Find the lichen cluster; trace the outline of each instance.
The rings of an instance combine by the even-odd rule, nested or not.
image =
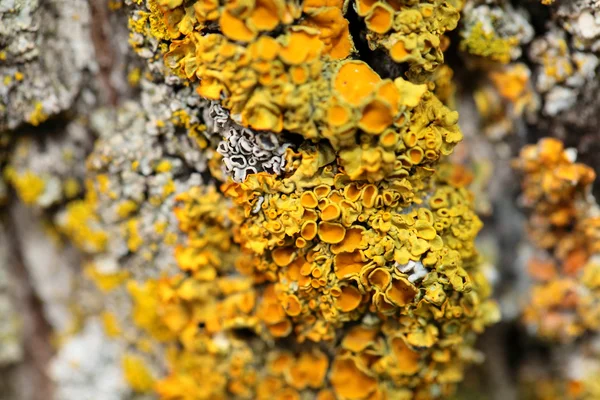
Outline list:
[[[479,1],[469,1],[465,7],[463,25],[461,36],[460,49],[470,55],[505,64],[520,57],[522,53],[522,44],[530,42],[533,36],[533,29],[527,19],[527,14],[521,9],[514,9],[510,2],[501,0],[487,2]]]
[[[599,286],[598,275],[599,271],[598,256],[600,249],[600,221],[597,204],[590,198],[590,186],[596,177],[594,171],[585,165],[573,162],[574,154],[564,149],[560,141],[547,138],[537,144],[524,147],[516,166],[523,174],[523,204],[532,211],[529,218],[528,231],[530,239],[539,250],[529,261],[529,271],[536,282],[531,293],[531,302],[524,314],[525,320],[538,335],[556,340],[572,341],[589,330],[596,331],[600,326],[598,317]]]
[[[337,400],[417,400],[483,398],[489,393],[464,394],[474,385],[493,381],[499,398],[586,400],[600,398],[600,255],[600,209],[591,191],[600,163],[593,153],[598,150],[600,47],[600,6],[597,0],[303,0],[111,0],[105,4],[75,0],[0,0],[0,334],[0,366],[3,372],[28,360],[40,342],[15,340],[37,328],[50,349],[39,371],[47,371],[56,400],[216,400],[220,399]],[[477,347],[477,337],[501,318],[503,322]],[[489,358],[484,368],[467,370],[468,365],[484,361],[482,348]],[[11,379],[0,376],[0,396]]]
[[[564,138],[572,126],[582,127],[595,118],[597,106],[595,101],[586,91],[597,92],[597,75],[599,70],[598,47],[600,43],[600,25],[597,21],[597,5],[587,0],[558,2],[549,7],[552,17],[545,21],[547,27],[539,34],[534,36],[534,15],[530,15],[526,8],[514,8],[509,1],[497,0],[484,2],[475,0],[467,2],[463,11],[462,25],[460,29],[461,40],[459,47],[471,69],[481,71],[484,77],[475,92],[477,106],[481,115],[486,121],[485,132],[494,140],[519,129],[514,120],[523,119],[535,123],[550,136]]]
[[[591,185],[595,178],[595,172],[586,165],[575,162],[576,153],[571,149],[565,150],[561,141],[547,137],[534,145],[525,146],[514,165],[522,175],[523,204],[530,212],[527,228],[529,238],[535,248],[526,265],[532,281],[528,303],[523,312],[523,321],[533,334],[545,340],[564,344],[562,351],[570,353],[566,358],[568,363],[555,382],[548,382],[547,396],[556,395],[571,399],[595,398],[598,392],[594,377],[598,370],[597,342],[600,325],[599,305],[600,299],[600,215],[598,206],[591,194]],[[538,396],[544,397],[541,391]]]
[[[383,1],[357,0],[350,3],[360,18],[364,20],[367,32],[366,37],[370,50],[381,49],[387,53],[393,62],[400,64],[408,64],[407,76],[412,80],[419,81],[425,81],[431,78],[436,70],[444,63],[443,53],[449,45],[450,41],[444,34],[456,28],[459,18],[459,12],[463,1],[441,1],[437,0],[424,2],[414,1]]]
[[[168,361],[166,377],[153,366],[127,362],[126,375],[133,388],[142,392],[154,389],[163,399],[270,398],[369,399],[437,398],[449,395],[462,378],[465,365],[481,358],[473,347],[477,333],[499,318],[473,242],[482,224],[474,212],[469,173],[459,166],[439,163],[461,139],[457,116],[434,95],[435,83],[423,82],[442,63],[443,33],[456,25],[458,10],[449,4],[424,6],[416,2],[408,10],[393,4],[354,5],[367,24],[367,38],[374,47],[389,47],[391,58],[397,58],[400,44],[406,54],[394,61],[407,64],[414,83],[401,77],[383,78],[359,58],[343,4],[278,2],[234,3],[152,1],[132,9],[130,41],[155,71],[161,71],[160,58],[147,53],[151,44],[173,73],[165,79],[182,84],[175,97],[198,97],[200,128],[190,135],[203,143],[198,150],[223,163],[224,168],[192,166],[192,170],[211,172],[213,181],[192,181],[152,200],[153,189],[143,186],[150,197],[135,199],[135,173],[152,177],[151,168],[161,175],[171,170],[158,161],[146,167],[123,144],[107,146],[100,139],[87,164],[94,177],[87,201],[111,201],[118,218],[100,214],[100,219],[124,232],[109,235],[108,243],[128,243],[120,257],[134,277],[126,285],[133,301],[131,318],[143,333],[136,341],[152,340],[164,344]],[[179,228],[172,234],[177,272],[149,255],[145,260],[160,266],[161,276],[148,277],[135,261],[137,252],[153,248],[141,230],[146,217],[136,215],[146,207],[171,207]],[[119,149],[131,167],[101,149]],[[378,25],[385,18],[396,21],[387,30]],[[114,183],[110,177],[119,170],[120,180]],[[170,106],[176,120],[182,114]]]
[[[462,365],[475,357],[470,348],[474,335],[495,318],[493,306],[479,303],[488,288],[472,264],[467,270],[451,263],[461,259],[459,252],[446,247],[432,226],[428,229],[418,217],[435,218],[430,210],[423,208],[406,214],[406,223],[416,227],[412,240],[424,247],[412,246],[407,241],[403,259],[402,251],[396,252],[399,262],[394,260],[393,246],[388,262],[384,254],[372,255],[378,245],[391,242],[391,231],[399,231],[390,220],[386,236],[370,246],[361,236],[368,236],[370,228],[355,224],[337,245],[330,243],[330,232],[314,224],[313,245],[308,241],[301,247],[276,246],[268,258],[245,253],[235,244],[231,232],[232,222],[218,205],[224,201],[217,192],[194,189],[179,196],[176,211],[182,231],[189,233],[187,241],[177,247],[175,255],[183,274],[129,287],[135,300],[134,321],[158,340],[179,345],[170,351],[170,374],[155,386],[164,399],[233,397],[238,398],[313,398],[368,398],[372,396],[388,396],[392,398],[433,397],[449,392],[462,374]],[[458,188],[444,181],[433,199],[445,197],[452,214],[469,198],[460,182],[452,181]],[[425,247],[434,247],[446,265],[442,269],[407,252],[412,248],[431,254]],[[436,374],[435,382],[428,383],[427,374]],[[281,347],[281,338],[288,338],[291,344]],[[451,241],[461,241],[450,234],[443,239]],[[341,341],[341,346],[334,346],[333,338]],[[424,323],[414,323],[417,314]],[[430,246],[422,236],[434,241]],[[301,231],[309,234],[310,226]]]

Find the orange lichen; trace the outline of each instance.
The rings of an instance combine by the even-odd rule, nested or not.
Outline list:
[[[332,385],[337,395],[344,399],[352,400],[357,399],[365,399],[377,389],[377,382],[373,377],[368,375],[366,366],[364,366],[362,371],[358,366],[359,360],[352,358],[338,358],[334,363],[332,369],[332,375],[331,379]]]
[[[446,294],[450,291],[469,292],[474,284],[461,264],[473,269],[477,258],[471,239],[475,236],[481,224],[472,211],[462,207],[472,199],[464,187],[468,180],[455,178],[463,175],[457,168],[443,167],[437,187],[431,195],[432,210],[418,208],[408,212],[390,212],[396,207],[416,201],[413,197],[404,198],[400,186],[394,188],[383,181],[376,184],[354,183],[346,184],[348,178],[341,172],[332,176],[328,166],[322,166],[316,173],[312,165],[291,162],[295,172],[288,178],[275,179],[259,174],[240,184],[225,184],[223,190],[239,204],[239,215],[245,215],[239,234],[242,246],[264,257],[271,254],[277,267],[261,261],[255,265],[255,274],[271,276],[277,282],[273,287],[287,317],[291,318],[296,340],[322,341],[334,337],[333,328],[347,321],[352,321],[369,307],[387,315],[398,315],[398,310],[424,306],[439,307],[450,302],[460,311],[466,303]],[[405,332],[406,342],[421,349],[435,347],[441,339],[439,332],[431,327],[424,329],[409,324]],[[412,281],[418,277],[400,272],[413,260],[420,260],[425,267],[439,270],[423,280],[425,292],[421,295],[420,284]],[[303,150],[290,159],[327,159],[327,147]],[[295,247],[297,257],[289,264],[277,261],[280,251],[287,255],[290,243],[296,243],[299,235],[306,241],[301,247]],[[250,195],[258,190],[273,210],[264,207],[259,213],[248,213],[253,207]],[[426,355],[405,350],[407,354],[418,354],[417,360],[397,367],[405,376]],[[461,311],[462,318],[487,318],[483,314]],[[418,187],[426,181],[409,178],[405,184]],[[332,185],[315,184],[331,178]],[[279,195],[277,190],[285,190],[285,196]],[[302,187],[315,188],[306,191]],[[359,288],[352,282],[360,282]],[[430,309],[436,315],[444,315]]]
[[[381,82],[381,78],[366,64],[360,61],[352,61],[343,64],[339,69],[335,75],[333,88],[345,101],[353,105],[358,105],[364,101],[370,94],[374,92],[375,85]]]
[[[363,61],[333,61],[329,58],[322,59],[326,45],[319,37],[320,30],[309,27],[292,27],[275,38],[261,37],[245,46],[228,40],[216,33],[203,36],[189,35],[180,40],[172,42],[165,61],[180,74],[190,78],[199,77],[198,93],[210,99],[218,99],[235,115],[240,115],[242,124],[257,129],[279,132],[285,130],[298,133],[309,139],[328,138],[335,150],[343,150],[341,158],[353,180],[372,175],[372,179],[381,179],[381,175],[391,173],[394,163],[392,138],[401,136],[397,132],[408,128],[406,119],[412,114],[430,115],[429,109],[439,109],[441,104],[428,94],[426,85],[414,85],[400,78],[393,81],[382,79]],[[353,135],[361,130],[377,136],[389,130],[385,136],[385,152],[378,147],[362,149],[357,155]],[[439,133],[443,136],[442,145],[446,142],[451,146],[461,138],[457,131],[447,135],[446,130],[455,131],[456,117],[448,112],[448,116],[436,118],[436,124],[445,127]],[[428,152],[430,160],[436,160],[438,143]],[[222,74],[213,74],[213,70],[223,70]],[[241,65],[235,60],[248,60]]]
[[[379,134],[393,122],[393,116],[392,111],[389,105],[379,100],[374,100],[366,105],[363,111],[363,113],[358,125],[362,129],[366,132],[369,133]]]
[[[386,292],[387,298],[397,306],[403,306],[408,304],[412,301],[415,296],[417,292],[416,288],[404,279],[398,279],[393,281],[391,285]]]
[[[359,352],[363,350],[373,343],[377,334],[377,330],[376,329],[361,327],[363,326],[357,326],[352,329],[349,332],[342,342],[341,346],[345,349],[354,352]]]
[[[252,40],[256,37],[256,33],[247,28],[244,22],[231,14],[228,10],[224,10],[219,19],[219,24],[224,35],[233,40],[247,42]]]
[[[285,151],[285,169],[279,174],[249,173],[242,182],[225,181],[220,192],[195,189],[177,196],[176,214],[187,240],[176,245],[175,256],[182,273],[153,282],[134,293],[136,309],[145,309],[150,319],[139,318],[138,325],[163,341],[174,341],[168,377],[160,381],[156,390],[163,399],[185,398],[332,399],[433,398],[450,394],[468,359],[474,336],[496,318],[485,278],[480,274],[474,239],[481,227],[463,171],[455,167],[437,165],[461,139],[457,113],[447,109],[431,91],[433,84],[416,84],[402,78],[384,79],[363,61],[348,58],[356,55],[343,2],[310,0],[304,3],[264,0],[254,2],[198,0],[181,4],[164,2],[160,9],[165,30],[154,36],[168,46],[164,63],[186,83],[193,84],[201,97],[218,102],[244,128],[296,135],[297,143]],[[443,33],[455,25],[458,13],[447,3],[401,5],[397,2],[356,2],[357,13],[365,19],[370,47],[395,50],[392,55],[409,64],[409,78],[421,82],[442,62]],[[218,205],[227,201],[232,205],[227,215]]]
[[[308,17],[304,25],[317,28],[320,32],[319,38],[324,44],[324,54],[328,55],[333,59],[343,59],[349,56],[353,50],[354,46],[349,30],[349,23],[343,16],[341,7],[324,7],[308,11]]]
[[[559,140],[546,138],[533,145],[525,146],[514,165],[523,175],[523,204],[531,211],[527,228],[530,239],[540,254],[529,261],[529,272],[535,280],[530,296],[530,300],[524,312],[524,319],[527,324],[536,328],[539,335],[553,340],[571,341],[590,330],[600,329],[600,319],[588,310],[596,307],[598,296],[594,282],[587,279],[597,268],[596,258],[600,249],[600,223],[596,216],[597,204],[590,204],[588,194],[595,177],[594,171],[585,165],[574,162],[572,155]]]
[[[364,18],[367,29],[367,40],[371,49],[382,49],[388,52],[391,58],[398,63],[408,63],[409,68],[408,75],[410,79],[418,82],[429,79],[435,71],[443,62],[443,51],[446,47],[444,33],[453,29],[457,26],[459,12],[453,3],[437,0],[428,5],[420,2],[412,2],[408,4],[402,4],[396,1],[355,0],[353,5],[359,16]]]
[[[289,379],[291,386],[297,389],[303,389],[307,387],[318,389],[323,386],[329,363],[327,356],[324,353],[317,351],[310,353],[302,353],[300,357],[289,367]]]
[[[365,19],[366,25],[368,29],[378,34],[384,34],[392,28],[394,10],[386,3],[379,2],[374,4],[369,13]]]
[[[323,242],[333,244],[340,243],[344,239],[345,235],[345,228],[341,224],[325,222],[320,222],[318,229],[318,233],[319,237]]]
[[[341,292],[336,300],[336,304],[342,312],[347,312],[352,311],[358,307],[361,301],[362,297],[358,289],[352,286],[346,286],[341,288]]]
[[[413,351],[407,346],[402,338],[395,338],[391,340],[390,345],[393,353],[397,361],[397,367],[400,372],[407,375],[412,375],[418,372],[419,368],[419,362],[420,358],[417,352]]]

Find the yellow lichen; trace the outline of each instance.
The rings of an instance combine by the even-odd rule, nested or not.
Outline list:
[[[511,53],[513,48],[519,45],[519,39],[515,37],[502,38],[497,36],[495,32],[491,31],[486,31],[482,22],[477,22],[468,33],[469,34],[460,41],[460,50],[475,55],[487,58],[497,62],[506,63],[510,62],[512,57]]]
[[[137,87],[140,81],[141,77],[141,70],[138,68],[132,68],[129,72],[127,76],[127,80],[129,84],[133,87]]]
[[[102,272],[92,264],[87,266],[84,270],[86,277],[93,281],[98,288],[104,292],[108,292],[120,286],[127,281],[130,275],[128,271],[108,272]]]
[[[600,318],[595,311],[600,298],[597,282],[598,265],[595,257],[600,253],[600,219],[593,212],[597,205],[588,203],[587,194],[596,175],[590,167],[575,162],[559,140],[545,137],[535,145],[525,146],[514,165],[522,174],[523,203],[530,211],[528,230],[530,240],[540,251],[540,255],[530,258],[528,266],[529,272],[534,280],[529,302],[524,311],[523,317],[527,325],[534,327],[539,336],[560,341],[571,341],[588,331],[600,329]]]
[[[7,167],[4,171],[5,179],[13,185],[19,197],[24,203],[29,205],[34,204],[43,194],[46,187],[46,183],[43,178],[28,170],[23,173],[18,173],[13,167]]]
[[[105,333],[110,337],[118,337],[122,332],[116,317],[115,315],[109,312],[103,312],[101,315],[102,320]]]
[[[368,30],[366,36],[371,50],[384,49],[396,63],[407,63],[409,67],[408,75],[411,80],[417,82],[422,82],[429,79],[439,66],[443,64],[443,52],[447,46],[448,41],[444,36],[445,32],[456,29],[460,11],[450,2],[436,0],[425,4],[418,2],[403,3],[389,0],[376,1],[368,0],[354,0],[353,5],[359,16],[365,19],[366,26]]]
[[[356,1],[353,5],[365,22],[370,47],[386,49],[394,61],[409,65],[409,78],[384,79],[365,62],[349,58],[356,55],[343,1],[311,0],[303,3],[263,0],[253,2],[200,0],[190,2],[150,0],[148,13],[138,12],[130,22],[131,30],[169,44],[164,63],[181,79],[195,86],[199,97],[220,103],[238,124],[256,130],[298,134],[302,143],[286,150],[286,169],[280,176],[264,172],[249,174],[243,182],[226,181],[218,190],[194,188],[176,196],[175,212],[184,241],[178,240],[174,255],[181,273],[127,284],[134,301],[133,317],[136,325],[169,348],[169,371],[155,388],[161,399],[203,398],[320,399],[431,398],[449,396],[469,361],[474,335],[498,318],[494,304],[487,299],[490,289],[479,268],[479,258],[473,242],[482,224],[473,211],[473,195],[465,188],[470,180],[463,168],[439,163],[462,138],[456,113],[447,108],[432,91],[434,84],[423,84],[441,64],[448,41],[442,35],[456,26],[459,11],[448,2],[412,3]],[[146,246],[138,238],[135,218],[125,222],[131,252]],[[170,118],[174,124],[191,130],[189,114],[176,110]],[[98,182],[100,191],[110,192],[110,181]],[[159,163],[154,169],[167,172],[167,164]],[[155,195],[148,201],[158,204],[163,200]]]
[[[49,117],[49,115],[45,113],[43,105],[41,102],[36,102],[34,108],[35,106],[34,111],[32,111],[28,118],[28,120],[33,126],[37,126],[46,121]]]
[[[82,200],[74,200],[68,204],[63,216],[58,222],[59,231],[68,237],[79,247],[83,250],[92,253],[97,253],[103,251],[107,244],[108,239],[107,235],[99,225],[99,218],[95,212],[95,208],[90,202]]]
[[[116,11],[122,8],[123,7],[123,3],[122,0],[109,0],[108,3],[109,10]]]
[[[152,375],[141,358],[132,354],[125,354],[122,359],[122,366],[125,379],[132,389],[137,392],[143,393],[151,391],[154,385],[154,379]]]

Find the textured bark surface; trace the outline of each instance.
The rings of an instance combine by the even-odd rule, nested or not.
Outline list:
[[[191,238],[172,210],[181,206],[180,194],[227,181],[238,183],[255,174],[284,175],[287,152],[308,149],[299,132],[281,134],[254,129],[220,103],[222,99],[204,99],[197,94],[198,83],[176,75],[162,59],[171,39],[137,31],[134,23],[152,11],[156,1],[59,0],[0,0],[0,166],[3,172],[0,189],[0,400],[114,400],[159,398],[150,385],[171,372],[165,342],[145,340],[144,331],[134,316],[140,305],[130,285],[114,285],[101,277],[140,284],[181,273],[173,248]],[[464,379],[454,399],[597,399],[600,391],[586,375],[600,368],[599,329],[591,323],[564,341],[540,337],[542,328],[523,322],[536,283],[529,271],[531,258],[562,262],[561,245],[542,246],[530,235],[537,220],[514,162],[524,147],[548,136],[562,141],[570,157],[600,173],[600,2],[596,0],[550,1],[467,0],[447,2],[462,9],[457,29],[440,34],[450,42],[428,55],[436,66],[443,47],[445,66],[427,72],[424,60],[410,64],[395,62],[382,35],[370,32],[352,4],[346,14],[358,55],[383,78],[405,76],[416,82],[429,81],[431,89],[449,108],[457,110],[464,139],[448,159],[474,172],[469,188],[475,195],[474,208],[485,224],[477,239],[483,276],[490,282],[503,318],[480,337]],[[597,217],[600,185],[583,184],[573,207],[579,210],[563,227],[566,235],[581,235],[578,227]],[[239,328],[235,335],[249,343],[261,342],[256,333]],[[597,263],[600,239],[597,235],[585,265]],[[411,265],[410,279],[423,279],[417,267]],[[237,248],[216,255],[228,260]],[[183,2],[159,0],[175,9]],[[334,347],[321,346],[331,359]],[[262,208],[262,202],[247,214],[254,215]],[[262,342],[252,350],[271,348]],[[223,199],[223,209],[234,202]],[[206,32],[219,32],[211,24]]]

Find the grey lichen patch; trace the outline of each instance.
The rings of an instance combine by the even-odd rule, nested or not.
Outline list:
[[[145,62],[147,72],[160,79],[167,79],[167,82],[172,84],[180,81],[179,78],[168,73],[169,69],[165,65],[163,61],[163,54],[167,46],[160,38],[162,35],[167,40],[166,27],[162,19],[156,12],[158,11],[156,2],[151,2],[132,0],[123,0],[128,9],[129,19],[129,28],[130,32],[129,43],[134,52]]]
[[[533,42],[530,51],[530,57],[537,66],[535,70],[535,86],[538,92],[543,94],[545,114],[553,116],[571,108],[576,103],[579,93],[596,79],[596,73],[599,63],[598,56],[591,52],[575,51],[572,41],[567,38],[564,30],[555,27],[544,35]]]
[[[223,157],[223,168],[226,175],[236,182],[243,182],[247,175],[262,172],[278,175],[282,173],[285,165],[285,151],[291,145],[284,142],[282,136],[271,132],[256,131],[240,126],[231,119],[227,110],[223,109],[218,103],[214,102],[204,112],[204,118],[206,122],[208,133],[219,134],[222,138],[218,145],[217,150]]]
[[[25,203],[41,210],[54,206],[61,205],[81,195],[83,191],[85,172],[85,160],[93,144],[92,136],[84,122],[75,120],[57,132],[49,132],[44,136],[25,135],[18,138],[11,153],[8,164],[4,170],[4,176],[13,187],[21,200]]]
[[[597,77],[600,72],[600,3],[592,0],[575,0],[567,2],[556,2],[554,11],[556,17],[550,22],[548,32],[533,41],[528,55],[534,65],[534,77],[536,89],[541,95],[543,100],[543,117],[552,117],[550,129],[555,136],[564,137],[573,134],[573,126],[583,133],[594,133],[598,122],[598,111],[600,107],[597,94],[600,89],[600,82]]]
[[[531,41],[534,35],[534,31],[529,21],[528,15],[524,9],[515,9],[509,1],[496,0],[487,2],[473,1],[467,2],[463,11],[460,33],[462,39],[460,45],[461,50],[473,55],[483,57],[498,62],[506,63],[518,59],[522,54],[522,46]]]
[[[13,129],[25,122],[37,126],[52,116],[71,108],[96,68],[94,49],[90,37],[90,28],[91,20],[88,3],[84,0],[5,0],[0,3],[0,82],[0,131]]]
[[[574,43],[578,49],[587,49],[596,52],[600,51],[600,3],[596,0],[574,0],[570,1],[563,1],[559,3],[555,14],[563,21],[563,28],[568,32],[573,35],[575,39]]]
[[[138,277],[156,277],[162,273],[176,268],[173,256],[173,247],[178,238],[178,226],[173,210],[177,194],[189,190],[192,186],[207,185],[209,149],[205,151],[199,147],[203,142],[190,135],[190,130],[195,131],[200,120],[193,116],[201,113],[201,104],[192,93],[192,88],[185,88],[178,91],[167,85],[144,81],[142,85],[141,104],[129,102],[119,109],[100,111],[92,117],[92,124],[99,137],[88,160],[88,188],[96,199],[95,211],[99,217],[99,225],[106,234],[107,240],[106,252],[100,253],[103,265],[112,265],[113,269],[126,269]]]
[[[123,400],[132,398],[131,391],[124,380],[120,360],[123,351],[122,344],[110,340],[103,331],[102,326],[98,320],[92,319],[87,321],[82,331],[68,340],[60,349],[52,362],[49,370],[52,378],[56,385],[56,391],[55,398],[62,400],[93,400],[97,399],[110,400]]]

